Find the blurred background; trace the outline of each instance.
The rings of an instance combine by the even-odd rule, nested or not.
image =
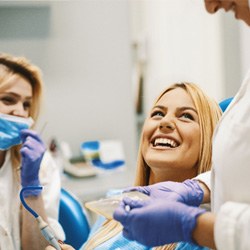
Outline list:
[[[69,157],[78,157],[81,153],[81,142],[96,140],[116,140],[122,143],[125,157],[126,167],[123,171],[84,178],[63,177],[63,186],[80,196],[83,201],[100,197],[111,188],[118,188],[131,185],[133,181],[140,130],[144,119],[158,93],[173,82],[189,81],[197,83],[211,96],[215,98],[218,102],[227,97],[234,96],[239,87],[250,64],[250,29],[242,22],[235,22],[233,15],[221,12],[213,16],[207,13],[202,0],[92,0],[70,1],[0,1],[0,51],[28,58],[41,68],[45,85],[44,107],[37,128],[38,132],[46,124],[42,137],[49,145],[51,141],[66,142],[70,150]]]

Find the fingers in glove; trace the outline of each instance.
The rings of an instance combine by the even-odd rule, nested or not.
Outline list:
[[[33,149],[33,148],[38,146],[40,143],[36,140],[30,136],[28,136],[24,139],[26,140],[23,142],[22,148],[26,148],[25,147],[29,149]]]
[[[150,192],[148,187],[146,186],[138,186],[134,187],[130,187],[123,190],[123,192],[128,192],[137,191],[143,193],[147,195],[150,195]]]
[[[28,129],[23,129],[20,134],[21,138],[23,142],[25,141],[27,137],[30,137],[34,138],[34,139],[42,144],[44,144],[40,136],[36,131]]]
[[[122,224],[126,221],[127,213],[126,208],[126,204],[122,201],[116,209],[113,215],[113,218],[118,221]]]
[[[27,147],[23,147],[20,149],[20,153],[22,157],[23,158],[24,158],[30,154],[31,150]]]
[[[31,137],[27,137],[26,141],[24,142],[20,151],[21,153],[28,150],[31,152],[34,152],[39,155],[44,152],[45,152],[46,148],[45,149],[44,145],[37,141],[33,138]]]
[[[144,205],[146,201],[141,200],[133,199],[129,197],[125,197],[124,196],[123,201],[125,205],[125,209],[127,205],[128,206],[131,208],[129,209],[132,209],[139,208],[143,206]]]

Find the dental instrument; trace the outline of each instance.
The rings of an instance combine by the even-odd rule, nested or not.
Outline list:
[[[38,226],[42,234],[47,241],[57,250],[61,250],[61,249],[56,237],[53,232],[49,226],[42,218],[42,217],[37,214],[34,210],[29,207],[25,201],[23,194],[26,190],[42,189],[44,187],[38,186],[29,186],[22,188],[20,192],[20,199],[25,209],[32,214],[35,218],[38,224]]]

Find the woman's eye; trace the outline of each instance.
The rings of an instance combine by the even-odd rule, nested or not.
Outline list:
[[[159,111],[154,111],[153,113],[152,111],[151,117],[159,116],[163,117],[164,116],[163,112]]]
[[[31,107],[31,103],[29,102],[24,102],[24,104],[23,105],[25,110],[29,109]]]
[[[180,116],[183,118],[187,119],[194,120],[194,118],[191,114],[187,113],[184,113]]]
[[[14,98],[10,97],[3,97],[0,99],[4,104],[9,105],[15,104],[16,100]]]

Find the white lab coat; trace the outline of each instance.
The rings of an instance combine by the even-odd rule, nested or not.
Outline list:
[[[6,158],[4,163],[0,170],[0,250],[17,250],[21,249],[20,242],[20,202],[19,195],[20,187],[17,183],[13,181],[13,172],[10,159],[10,154],[11,153],[7,152]],[[41,166],[39,175],[41,184],[44,188],[42,192],[46,213],[48,217],[49,224],[60,238],[64,239],[64,233],[62,228],[58,222],[59,205],[60,193],[60,173],[58,168],[49,154],[45,152]]]
[[[211,193],[212,209],[217,215],[215,226],[215,241],[218,250],[246,250],[250,249],[250,70],[239,91],[230,105],[223,115],[215,131],[213,143],[213,153],[212,162],[213,166],[211,174]]]

